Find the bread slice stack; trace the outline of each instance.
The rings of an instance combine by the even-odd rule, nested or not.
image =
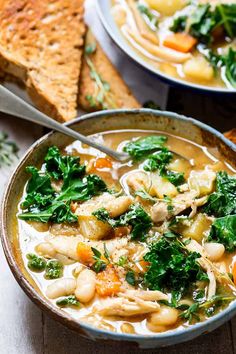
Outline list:
[[[7,76],[11,75],[24,83],[28,93],[36,107],[49,116],[61,122],[69,121],[77,116],[78,104],[87,111],[111,108],[135,108],[140,106],[129,90],[119,74],[105,55],[90,31],[87,33],[85,46],[84,41],[86,29],[83,17],[84,13],[84,0],[0,0],[0,79],[3,74]],[[89,49],[92,44],[94,50]],[[94,70],[91,71],[91,63]]]
[[[33,101],[39,109],[48,115],[60,121],[66,121],[75,117],[77,105],[78,84],[83,48],[83,41],[85,30],[85,25],[83,19],[84,6],[83,5],[84,0],[53,0],[55,1],[43,0],[38,1],[32,0],[0,0],[0,68],[5,72],[13,75],[25,83],[27,90]]]

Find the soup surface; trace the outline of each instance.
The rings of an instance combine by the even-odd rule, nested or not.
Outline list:
[[[148,62],[152,67],[174,78],[181,79],[188,82],[206,86],[236,88],[236,4],[235,0],[190,0],[113,0],[111,10],[115,21],[124,37],[141,58]]]
[[[93,137],[113,149],[124,150],[130,154],[130,161],[126,163],[116,162],[98,151],[75,142],[60,152],[57,147],[50,147],[40,169],[31,166],[27,168],[29,178],[18,207],[18,234],[15,245],[18,255],[28,274],[42,294],[56,306],[69,313],[78,321],[85,322],[102,329],[126,333],[151,334],[185,327],[208,318],[232,303],[235,298],[236,267],[234,262],[236,243],[236,179],[233,168],[225,164],[215,152],[174,136],[148,131],[106,131]]]

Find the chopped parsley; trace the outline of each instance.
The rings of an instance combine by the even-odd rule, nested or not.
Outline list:
[[[27,265],[29,269],[35,272],[41,272],[45,270],[46,266],[46,260],[43,258],[31,253],[30,253],[26,255],[28,261]]]
[[[45,269],[45,275],[44,275],[46,279],[55,279],[59,278],[63,276],[63,268],[64,268],[62,263],[57,260],[51,260],[47,262]]]

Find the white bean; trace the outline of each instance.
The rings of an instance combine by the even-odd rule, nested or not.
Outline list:
[[[56,253],[56,251],[52,244],[48,242],[42,242],[35,247],[35,251],[40,255],[45,257],[50,258],[54,257]]]
[[[47,297],[51,299],[54,299],[59,297],[64,296],[70,295],[74,293],[76,286],[76,280],[73,278],[63,278],[57,280],[47,287],[46,294]]]
[[[205,243],[204,247],[208,255],[209,260],[210,260],[214,262],[220,260],[220,259],[223,255],[225,251],[225,248],[223,244],[211,242],[212,243]]]
[[[81,272],[78,276],[76,284],[75,296],[80,302],[85,303],[89,302],[94,297],[95,293],[96,281],[96,277],[95,273],[91,270],[87,269],[85,269],[81,271]]]
[[[148,320],[149,325],[156,326],[169,326],[173,325],[177,322],[178,318],[178,312],[176,309],[168,307],[162,306],[161,306],[159,311],[151,314]]]

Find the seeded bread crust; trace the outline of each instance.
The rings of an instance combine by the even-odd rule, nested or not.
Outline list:
[[[110,87],[110,91],[114,99],[115,106],[110,104],[106,102],[107,109],[118,108],[139,108],[140,104],[132,94],[124,81],[121,77],[119,73],[110,61],[103,51],[101,47],[90,30],[88,30],[86,35],[85,46],[93,46],[96,42],[96,49],[89,57],[93,64],[97,72],[100,76],[102,80],[108,83]],[[94,81],[91,77],[91,72],[86,60],[86,51],[85,49],[82,64],[79,85],[79,106],[84,110],[88,112],[99,110],[103,107],[96,101],[97,90]],[[91,101],[87,99],[88,96],[93,97],[93,101],[95,104],[91,105]]]
[[[38,108],[45,113],[54,118],[60,121],[67,121],[75,117],[77,112],[77,106],[78,84],[84,40],[85,26],[83,18],[84,8],[84,0],[56,0],[52,1],[44,0],[2,0],[0,3],[0,70],[13,75],[24,82],[28,93]]]

